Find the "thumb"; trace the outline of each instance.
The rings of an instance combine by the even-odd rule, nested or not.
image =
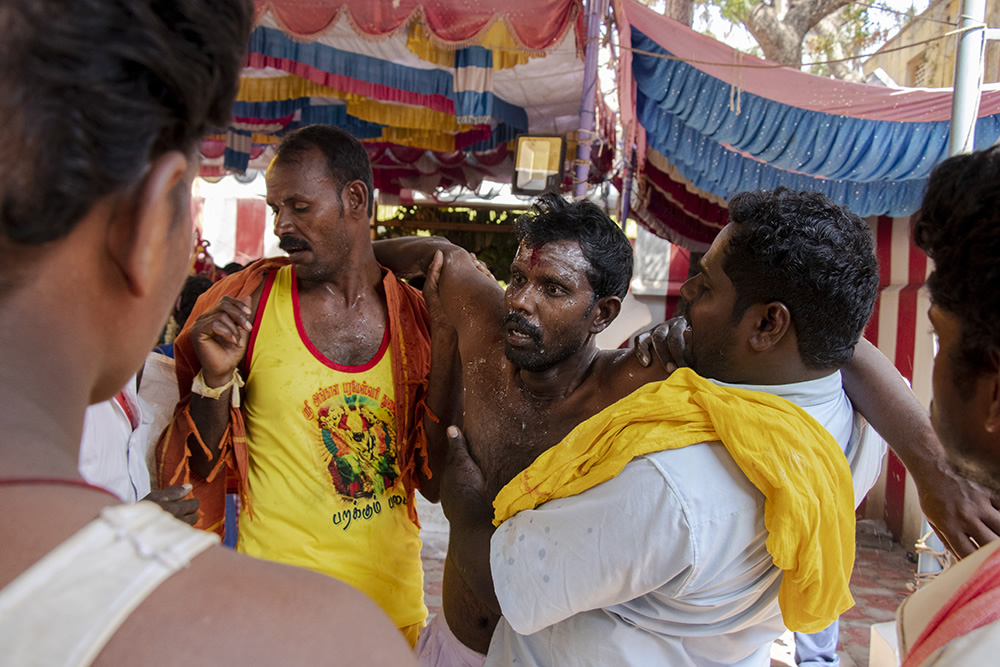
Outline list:
[[[635,336],[633,340],[633,349],[636,357],[641,366],[648,367],[653,359],[650,350],[652,347],[652,340],[649,332],[644,332]]]
[[[191,493],[193,487],[189,484],[184,484],[182,485],[174,485],[160,490],[157,494],[158,498],[162,501],[170,502],[174,501],[178,501],[184,498]]]
[[[449,454],[452,461],[460,463],[466,460],[470,459],[466,441],[460,429],[454,425],[450,425],[446,430],[449,447]]]
[[[426,277],[425,286],[433,290],[437,290],[440,276],[444,261],[443,254],[439,249],[434,254],[432,261],[428,269]]]

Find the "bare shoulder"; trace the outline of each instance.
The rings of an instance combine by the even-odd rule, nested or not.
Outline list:
[[[415,658],[401,634],[377,606],[357,590],[337,580],[310,571],[247,557],[215,546],[192,560],[191,566],[171,577],[143,602],[109,642],[95,664],[111,665],[126,664],[239,664],[244,665],[313,664],[415,664]]]
[[[618,350],[605,350],[600,352],[595,363],[595,375],[603,385],[616,394],[616,400],[623,398],[648,383],[662,381],[670,375],[659,363],[655,361],[647,367],[641,366],[632,349],[620,349]]]
[[[469,253],[460,248],[446,255],[438,283],[440,300],[447,322],[459,332],[463,356],[480,345],[487,346],[500,343],[502,333],[501,329],[504,313],[504,291],[493,277],[480,271]],[[428,291],[425,286],[425,298]]]

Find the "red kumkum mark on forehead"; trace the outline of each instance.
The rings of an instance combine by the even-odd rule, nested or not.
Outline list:
[[[530,251],[531,252],[529,260],[529,266],[534,269],[537,265],[539,260],[537,254],[539,249],[535,248]]]

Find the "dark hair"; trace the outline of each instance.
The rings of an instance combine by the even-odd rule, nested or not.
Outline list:
[[[630,242],[620,227],[609,218],[607,214],[591,201],[585,200],[570,202],[555,193],[547,193],[540,196],[533,204],[531,210],[520,216],[514,224],[518,241],[530,248],[537,248],[551,242],[565,240],[577,241],[589,264],[586,274],[594,294],[594,300],[608,296],[626,297],[632,275],[633,263],[633,252]]]
[[[963,380],[958,387],[959,391],[971,387],[970,381],[986,370],[996,370],[989,353],[1000,345],[1000,149],[995,148],[951,157],[936,167],[930,177],[921,209],[917,215],[914,231],[914,241],[934,262],[934,270],[927,281],[932,301],[939,307],[955,315],[961,324],[961,348],[954,361],[964,367],[965,373],[956,373],[956,379]]]
[[[787,305],[795,327],[799,352],[805,365],[812,368],[840,367],[849,361],[872,313],[879,286],[878,266],[871,233],[865,221],[821,194],[780,189],[739,193],[729,203],[729,221],[734,225],[723,262],[723,269],[733,284],[736,294],[733,318],[738,320],[750,305],[778,301]]]
[[[174,311],[174,318],[179,328],[183,327],[190,315],[199,296],[213,286],[213,280],[201,275],[189,275],[186,279],[178,298],[177,304]]]
[[[297,161],[302,154],[314,148],[320,150],[326,158],[329,172],[340,190],[349,182],[359,180],[366,186],[368,194],[368,216],[371,217],[374,209],[372,167],[366,150],[359,140],[341,128],[331,125],[315,124],[300,128],[285,135],[276,151],[275,163],[285,163]]]
[[[143,180],[150,161],[173,149],[190,155],[198,140],[209,128],[228,125],[252,20],[253,5],[247,0],[5,0],[0,7],[0,119],[0,143],[5,151],[0,170],[0,234],[16,243],[38,245],[63,237],[97,200],[115,192],[131,190]]]

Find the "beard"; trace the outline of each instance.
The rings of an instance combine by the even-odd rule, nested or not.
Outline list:
[[[696,336],[692,327],[690,337],[685,343],[682,355],[685,365],[701,376],[726,382],[739,382],[739,369],[733,362],[734,341],[723,336],[714,336],[710,338]]]
[[[531,372],[543,372],[575,354],[583,347],[583,342],[572,339],[563,338],[563,343],[559,345],[546,345],[543,339],[541,330],[516,313],[509,313],[503,320],[504,325],[512,324],[517,331],[527,336],[531,339],[532,344],[527,346],[515,346],[505,341],[504,348],[505,356],[509,362],[521,369]]]

